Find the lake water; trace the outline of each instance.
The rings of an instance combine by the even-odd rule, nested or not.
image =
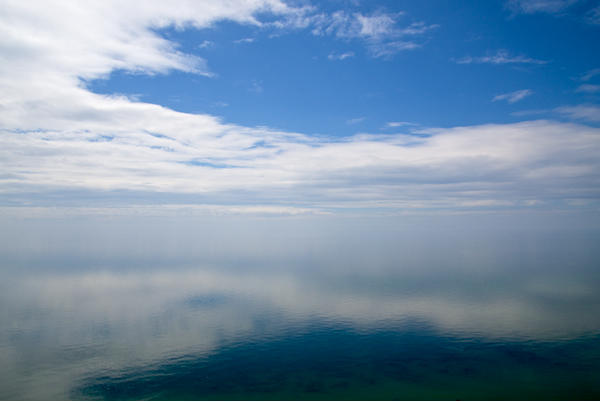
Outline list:
[[[579,214],[521,214],[371,217],[294,217],[102,216],[2,217],[0,289],[0,399],[565,399],[599,399],[599,213]]]

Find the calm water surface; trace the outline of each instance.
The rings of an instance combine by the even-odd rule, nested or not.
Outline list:
[[[396,217],[371,219],[319,217],[265,218],[219,217],[117,217],[2,218],[0,288],[0,399],[567,399],[599,399],[599,217],[593,217],[517,216]]]

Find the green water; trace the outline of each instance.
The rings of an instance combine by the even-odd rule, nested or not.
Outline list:
[[[479,217],[417,222],[383,219],[377,223],[320,218],[282,222],[216,218],[211,221],[122,220],[32,221],[6,222],[13,235],[3,237],[0,291],[0,399],[113,399],[291,400],[490,399],[599,400],[599,227],[521,222],[503,226],[505,220]]]

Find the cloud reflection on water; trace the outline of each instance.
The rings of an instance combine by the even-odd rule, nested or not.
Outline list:
[[[78,381],[97,376],[113,376],[136,367],[147,367],[175,359],[211,355],[227,345],[285,337],[317,322],[332,328],[343,327],[367,334],[383,330],[403,331],[419,321],[443,336],[473,339],[531,341],[565,340],[599,333],[598,238],[590,237],[590,231],[574,229],[565,234],[549,229],[501,228],[495,233],[478,229],[478,224],[468,230],[453,229],[452,220],[428,227],[413,224],[399,229],[393,222],[363,228],[363,235],[348,232],[353,224],[318,220],[308,228],[296,221],[284,227],[265,221],[245,221],[235,232],[215,230],[216,242],[191,241],[187,230],[168,253],[190,253],[191,258],[169,266],[162,261],[132,263],[140,250],[130,250],[122,262],[115,250],[140,247],[139,239],[123,244],[103,245],[103,237],[87,249],[87,259],[62,260],[59,252],[42,263],[24,262],[5,250],[6,260],[0,294],[0,355],[3,360],[0,387],[8,398],[67,398]],[[159,239],[144,246],[150,255],[167,250],[169,246],[152,250],[169,235],[155,231],[139,234],[144,239]],[[72,226],[71,231],[58,231],[52,241],[62,244],[79,230]],[[115,227],[114,223],[82,236],[83,240]],[[232,242],[210,252],[211,244],[220,243],[230,233]],[[50,222],[34,224],[40,232],[57,228]],[[113,260],[99,258],[108,247]],[[29,244],[32,251],[38,246],[38,257],[44,254],[44,247]],[[114,234],[123,241],[124,234]]]

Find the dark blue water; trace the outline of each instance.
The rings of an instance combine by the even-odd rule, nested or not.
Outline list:
[[[0,399],[567,399],[599,399],[599,215],[580,215],[522,215],[356,218],[314,217],[281,218],[209,217],[99,217],[3,218],[0,282]]]

